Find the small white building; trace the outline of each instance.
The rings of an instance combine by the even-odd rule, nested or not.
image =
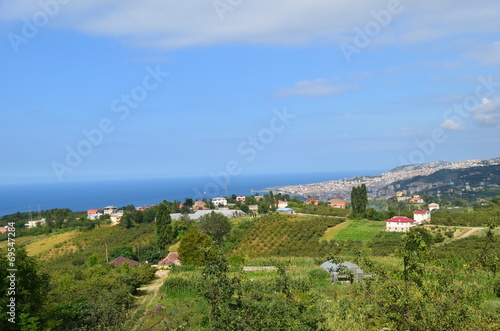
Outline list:
[[[440,208],[439,204],[435,203],[430,203],[432,204],[428,204],[428,207],[429,211],[435,210],[439,210]]]
[[[90,220],[95,220],[99,219],[99,217],[103,215],[102,211],[99,209],[92,209],[87,211],[87,218]]]
[[[393,218],[386,220],[386,231],[391,232],[408,232],[411,227],[416,226],[416,221],[402,216],[394,216]]]
[[[217,198],[212,198],[212,200],[211,200],[214,205],[218,207],[223,206],[227,206],[227,199],[223,197],[215,197]]]
[[[116,212],[117,208],[114,206],[107,206],[105,207],[104,208],[103,214],[104,213],[106,215],[110,215]]]
[[[413,213],[414,220],[418,223],[427,223],[431,221],[431,215],[430,211],[424,210],[415,210]]]
[[[239,195],[241,196],[237,196],[236,199],[237,202],[245,202],[246,198],[245,196]]]
[[[116,225],[120,223],[123,216],[124,212],[123,210],[119,210],[114,213],[113,212],[110,216],[111,223],[112,225]]]
[[[39,220],[37,220],[27,221],[29,222],[25,224],[25,227],[29,229],[35,228],[39,226],[44,226],[46,224],[46,220],[47,219],[43,218]]]
[[[279,200],[278,203],[277,207],[280,208],[284,208],[288,207],[288,202],[286,201]]]

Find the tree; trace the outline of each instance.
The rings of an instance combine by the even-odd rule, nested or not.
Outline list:
[[[12,272],[7,269],[13,269],[5,251],[0,251],[0,323],[2,330],[39,330],[44,328],[40,325],[43,315],[44,309],[44,305],[49,287],[49,275],[39,272],[39,266],[35,258],[28,256],[25,249],[16,247],[14,266],[16,271]],[[9,316],[8,312],[13,311],[8,306],[14,302],[15,310],[14,316]],[[13,318],[14,323],[7,320]],[[11,301],[13,297],[15,301]]]
[[[353,216],[357,216],[358,217],[363,215],[366,210],[366,209],[368,202],[366,185],[362,184],[361,186],[353,187],[351,193],[351,201],[353,213]]]
[[[157,244],[160,249],[166,249],[168,245],[172,244],[173,238],[173,231],[171,223],[170,211],[167,206],[165,202],[160,203],[156,217],[156,234]]]
[[[199,230],[212,238],[217,244],[222,245],[224,241],[230,233],[231,229],[231,224],[226,216],[218,213],[213,212],[203,216],[199,220]]]
[[[118,257],[122,256],[130,259],[137,260],[137,258],[136,253],[135,255],[131,246],[119,246],[112,250],[109,254],[109,259],[111,260]]]
[[[213,244],[210,238],[196,229],[192,228],[181,241],[179,248],[179,257],[183,264],[188,265],[201,265],[204,261],[204,251]]]

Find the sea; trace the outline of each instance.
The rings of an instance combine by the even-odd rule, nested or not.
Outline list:
[[[0,185],[0,216],[32,210],[36,216],[37,210],[47,210],[57,208],[68,208],[74,211],[85,211],[89,209],[100,209],[109,205],[120,207],[132,204],[137,207],[157,204],[165,200],[169,201],[178,200],[183,202],[185,198],[200,199],[206,198],[210,199],[217,196],[225,196],[226,188],[229,194],[243,195],[260,194],[268,192],[270,188],[280,186],[307,184],[360,176],[375,175],[384,172],[379,170],[370,171],[348,171],[326,172],[270,174],[241,174],[237,176],[227,177],[222,176],[218,177],[202,176],[149,179],[134,179],[68,182],[61,182],[9,185]]]

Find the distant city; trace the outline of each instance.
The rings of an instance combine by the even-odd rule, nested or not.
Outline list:
[[[449,162],[440,161],[423,164],[410,165],[398,167],[380,175],[374,176],[363,176],[310,184],[297,185],[273,187],[272,190],[277,193],[287,194],[291,196],[305,197],[313,197],[322,200],[327,200],[333,196],[337,196],[350,201],[351,187],[366,184],[369,196],[374,198],[392,196],[396,195],[400,188],[396,182],[420,176],[427,176],[444,169],[462,169],[500,164],[500,157],[492,159],[479,159]],[[422,186],[414,186],[407,193],[412,194],[428,187],[424,185]]]

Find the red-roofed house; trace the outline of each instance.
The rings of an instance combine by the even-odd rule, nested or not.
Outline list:
[[[307,198],[305,202],[307,204],[313,204],[318,205],[321,201],[319,199],[315,198]]]
[[[416,221],[412,219],[406,217],[398,216],[394,216],[393,218],[386,220],[386,231],[391,232],[405,232],[409,231],[410,228],[416,225]]]
[[[7,232],[8,231],[8,227],[0,227],[0,233],[2,233],[2,234]]]
[[[207,209],[206,207],[206,203],[200,200],[196,201],[195,201],[193,205],[193,209],[196,210],[200,210]]]
[[[421,223],[426,222],[430,222],[431,218],[431,216],[430,211],[424,210],[415,210],[413,213],[414,219],[416,222]]]
[[[284,208],[288,207],[288,202],[280,200],[278,202],[278,208]]]
[[[181,263],[179,259],[179,255],[178,252],[170,252],[164,259],[159,262],[158,261],[158,266],[161,267],[169,267],[173,265],[181,265]]]
[[[239,195],[241,196],[237,196],[236,199],[237,202],[245,202],[246,198],[245,196]]]
[[[99,209],[92,209],[87,211],[87,218],[90,220],[95,220],[99,218],[99,217],[103,215],[102,211]]]
[[[141,207],[136,207],[136,210],[141,211],[145,211],[149,209],[151,207],[145,206]]]
[[[335,208],[344,208],[346,207],[346,203],[345,202],[342,198],[336,197],[329,200],[328,201],[328,205]]]
[[[111,264],[115,266],[115,267],[119,267],[124,264],[126,263],[130,266],[128,267],[131,268],[139,265],[141,264],[137,261],[121,256],[109,261],[109,264]]]

